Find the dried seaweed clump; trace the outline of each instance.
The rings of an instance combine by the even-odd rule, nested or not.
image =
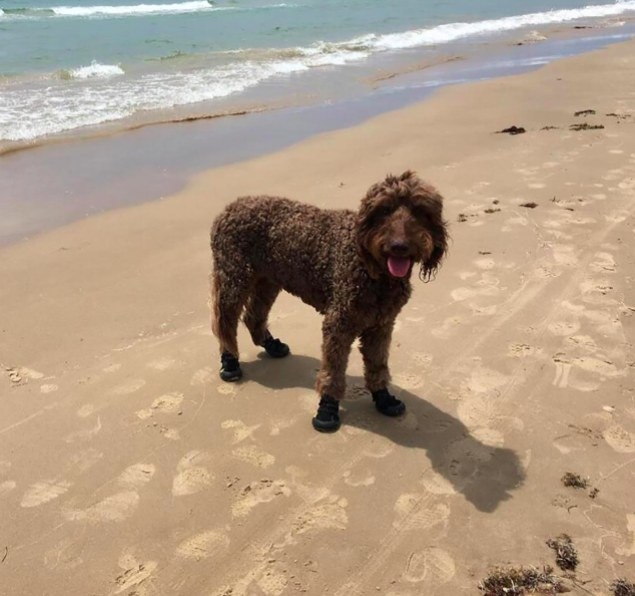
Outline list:
[[[561,480],[564,486],[568,487],[579,488],[583,489],[588,487],[588,479],[583,479],[580,475],[568,472],[564,474]]]
[[[620,578],[613,582],[611,586],[614,596],[635,596],[635,584],[629,582],[625,579]]]
[[[533,593],[550,594],[558,594],[566,591],[560,580],[552,574],[553,569],[547,565],[542,571],[535,568],[524,568],[496,569],[484,580],[480,583],[479,588],[486,596],[516,596]]]
[[[513,125],[511,126],[506,128],[496,132],[499,133],[503,133],[513,135],[524,134],[526,131],[525,127]]]
[[[600,130],[605,128],[603,124],[596,125],[598,124],[589,124],[586,122],[582,123],[570,125],[569,129],[573,131],[594,130]]]
[[[562,534],[555,539],[550,539],[546,541],[547,546],[554,550],[556,554],[556,562],[559,568],[565,571],[574,571],[579,563],[578,555],[570,537],[566,534]]]

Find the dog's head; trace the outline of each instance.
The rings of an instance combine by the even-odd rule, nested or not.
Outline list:
[[[362,201],[358,214],[357,237],[360,256],[371,276],[376,279],[385,274],[399,279],[409,277],[415,263],[420,264],[420,278],[427,282],[436,272],[447,249],[447,230],[442,214],[442,197],[433,187],[423,182],[410,170],[397,177],[390,175],[382,182],[372,186]]]

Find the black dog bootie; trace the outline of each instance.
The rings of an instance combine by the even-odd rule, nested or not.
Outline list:
[[[372,398],[378,411],[384,415],[392,417],[400,416],[405,413],[406,407],[404,403],[389,393],[387,389],[382,389],[372,393]]]
[[[314,429],[320,432],[332,432],[336,431],[340,428],[339,407],[339,401],[327,395],[323,395],[320,400],[316,416],[312,420],[312,422]]]
[[[278,339],[268,335],[262,345],[269,356],[276,358],[282,358],[287,356],[290,352],[289,346]]]
[[[223,352],[221,356],[221,362],[220,377],[223,381],[232,382],[237,381],[242,378],[243,374],[238,359],[236,358],[228,352]]]

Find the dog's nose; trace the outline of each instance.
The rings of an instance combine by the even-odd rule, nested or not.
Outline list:
[[[402,242],[393,242],[390,246],[390,251],[393,255],[398,256],[402,256],[408,253],[409,249],[408,245]]]

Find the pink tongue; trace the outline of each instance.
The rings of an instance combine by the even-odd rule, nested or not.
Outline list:
[[[395,277],[403,277],[407,275],[409,271],[411,263],[411,259],[406,257],[401,257],[389,256],[387,262],[388,268],[391,275]]]

